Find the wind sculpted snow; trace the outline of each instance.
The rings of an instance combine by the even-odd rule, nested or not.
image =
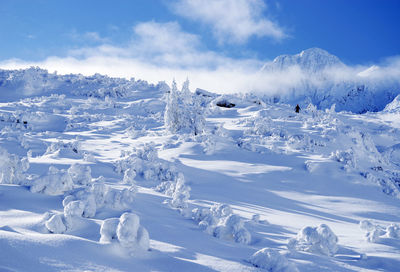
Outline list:
[[[109,85],[114,81],[100,76],[89,79],[71,75],[76,85],[57,85],[54,89],[45,87],[43,81],[31,85],[33,91],[27,96],[1,97],[0,117],[0,270],[9,271],[374,271],[397,271],[400,264],[400,213],[399,208],[400,163],[399,159],[400,129],[396,100],[383,112],[360,114],[336,112],[333,107],[323,111],[310,104],[297,114],[292,106],[270,102],[254,95],[219,95],[200,91],[191,94],[187,81],[182,91],[171,92],[165,84],[136,86],[141,81],[123,81],[113,89]],[[223,100],[235,105],[229,108],[216,106]],[[92,82],[97,81],[96,89],[84,87]],[[63,82],[66,78],[53,75],[57,82]],[[176,105],[180,110],[164,109]],[[118,95],[123,88],[126,95]]]

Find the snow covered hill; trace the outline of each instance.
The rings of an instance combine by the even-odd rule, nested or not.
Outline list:
[[[50,73],[46,70],[36,67],[32,67],[28,69],[14,70],[4,70],[0,69],[0,102],[5,102],[17,100],[24,98],[53,94],[63,94],[69,96],[81,95],[91,97],[132,97],[139,91],[143,97],[146,93],[150,97],[156,91],[168,90],[169,87],[163,81],[156,85],[150,84],[145,81],[132,78],[128,80],[121,78],[111,78],[107,76],[96,74],[92,76],[74,75],[76,74],[64,75],[59,75],[56,73]]]
[[[114,79],[102,76],[84,77],[77,75],[60,76],[34,68],[20,71],[1,71],[0,92],[0,271],[397,271],[400,264],[400,122],[397,109],[398,98],[382,112],[359,114],[336,112],[333,107],[323,111],[310,104],[297,115],[291,105],[274,103],[251,94],[221,96],[204,91],[190,92],[187,81],[180,92],[176,83],[169,87],[164,83],[153,85],[137,80]]]

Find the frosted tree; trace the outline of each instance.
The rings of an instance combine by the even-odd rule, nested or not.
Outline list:
[[[166,130],[172,133],[181,132],[192,133],[197,135],[203,132],[205,120],[203,115],[203,111],[200,105],[196,99],[193,99],[193,96],[189,88],[189,80],[187,79],[183,84],[181,91],[178,90],[175,80],[173,81],[171,90],[167,97],[167,101],[164,119]]]
[[[173,133],[179,130],[180,129],[179,118],[180,113],[179,104],[179,96],[176,82],[173,80],[171,89],[167,97],[166,110],[165,108],[164,120],[165,126],[168,131]]]

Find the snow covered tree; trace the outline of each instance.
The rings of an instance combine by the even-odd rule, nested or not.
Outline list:
[[[166,130],[172,133],[180,132],[187,133],[192,133],[195,135],[201,134],[203,132],[205,120],[203,115],[203,111],[201,107],[199,102],[195,99],[194,100],[189,88],[189,80],[187,79],[183,84],[181,91],[178,90],[175,80],[173,81],[171,90],[168,95],[164,118]]]
[[[179,117],[180,113],[179,104],[179,97],[178,92],[177,85],[175,80],[173,80],[171,89],[167,97],[167,102],[164,117],[164,122],[167,130],[171,132],[175,132],[179,130],[180,128],[180,121]]]

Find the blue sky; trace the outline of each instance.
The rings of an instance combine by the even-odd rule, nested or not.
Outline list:
[[[400,55],[400,1],[396,0],[193,0],[115,0],[111,1],[97,0],[0,0],[0,67],[10,68],[31,65],[39,65],[49,69],[64,72],[74,72],[91,73],[98,67],[99,72],[115,75],[128,76],[123,73],[108,72],[105,62],[122,67],[137,67],[144,66],[144,70],[152,71],[152,66],[180,69],[169,73],[164,69],[159,75],[166,77],[195,69],[217,69],[226,63],[234,67],[257,66],[281,54],[294,54],[311,47],[320,47],[337,56],[348,65],[380,63],[389,57]],[[128,73],[150,79],[148,75],[132,68]]]

